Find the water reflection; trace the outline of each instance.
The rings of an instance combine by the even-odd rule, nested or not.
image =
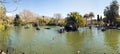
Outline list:
[[[67,32],[60,34],[57,32],[56,33],[56,29],[59,27],[54,27],[53,29],[53,27],[49,30],[43,28],[45,27],[41,27],[41,30],[40,31],[36,31],[36,29],[31,27],[30,29],[25,29],[22,27],[15,27],[17,28],[12,28],[9,30],[4,31],[0,32],[0,49],[2,49],[6,50],[6,48],[11,47],[15,49],[13,54],[22,54],[20,53],[25,52],[27,54],[77,54],[77,51],[80,51],[80,54],[105,54],[103,53],[112,54],[113,52],[117,52],[118,49],[119,51],[119,44],[120,46],[119,40],[120,42],[119,37],[120,39],[119,34],[120,31],[116,30],[108,30],[104,32],[100,32],[102,31],[96,29],[96,28],[89,29],[85,28],[79,28],[79,31],[75,32]],[[118,53],[113,53],[116,54]]]
[[[10,44],[12,42],[9,41],[10,33],[11,35],[9,28],[8,30],[0,31],[0,49],[1,49],[5,50]]]
[[[104,32],[105,37],[104,35],[105,45],[109,46],[109,49],[116,51],[118,51],[119,38],[119,33],[120,31],[116,30],[108,30]]]
[[[86,35],[86,30],[82,29],[84,30],[81,30],[79,31],[66,33],[66,38],[69,45],[71,45],[72,49],[73,47],[73,52],[76,53],[79,49],[80,51],[80,47],[81,49],[83,45],[82,45]]]
[[[12,48],[13,46],[15,50],[14,54],[18,53],[16,54],[21,53],[27,51],[28,52],[29,51],[30,52],[32,50],[33,51],[36,50],[32,47],[34,47],[33,44],[34,44],[33,40],[34,42],[33,37],[34,37],[36,33],[35,29],[31,27],[31,29],[25,29],[22,27],[15,27],[15,29],[13,29],[12,36],[10,37],[12,42]],[[29,49],[30,50],[28,50],[28,49]],[[35,50],[33,50],[33,49],[34,49]],[[33,52],[33,54],[34,54],[34,53]],[[29,54],[29,53],[28,53],[28,54]]]
[[[14,30],[14,34],[17,36],[18,36],[22,33],[22,29],[23,30],[21,26],[17,26],[13,28],[16,28],[12,30]]]

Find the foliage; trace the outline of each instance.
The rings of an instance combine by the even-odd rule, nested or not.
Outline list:
[[[0,19],[4,18],[6,13],[5,10],[6,9],[2,6],[0,6]],[[0,3],[0,5],[1,5],[1,4]]]
[[[90,14],[85,14],[84,17],[86,20],[86,25],[88,25],[87,20],[88,19],[90,18],[91,20],[91,26],[93,24],[92,19],[94,17],[94,13],[92,12],[88,13]]]
[[[16,16],[14,20],[14,26],[20,26],[22,22],[22,21],[17,13]]]
[[[6,16],[6,10],[3,4],[0,4],[1,5],[0,8],[0,30],[4,30],[8,28],[10,25],[9,26],[8,18]]]
[[[38,25],[43,26],[41,25],[46,25],[49,21],[49,20],[42,17],[43,18],[39,18],[37,19],[38,21]]]
[[[120,24],[120,18],[116,18],[116,22],[119,26]]]
[[[9,28],[10,26],[10,24],[5,21],[1,20],[0,21],[0,30],[5,30]]]
[[[34,21],[32,20],[37,17],[37,14],[35,14],[32,12],[28,10],[24,10],[18,15],[22,18],[21,19],[25,20],[23,21],[27,23],[28,22]]]
[[[72,13],[68,14],[68,16],[66,20],[66,25],[71,25],[76,27],[85,26],[85,21],[83,17],[77,12],[70,12]]]
[[[61,14],[60,13],[56,13],[55,15],[54,13],[54,18],[59,18],[57,19],[61,18]]]
[[[104,14],[107,20],[107,23],[114,24],[115,24],[116,20],[116,19],[119,15],[119,5],[117,1],[118,0],[113,0],[113,1],[110,6],[106,7],[104,10]]]
[[[5,2],[7,1],[3,0],[0,0],[0,30],[5,30],[9,28],[10,26],[10,19],[8,19],[8,17],[6,15],[6,9],[4,3]],[[19,1],[17,0],[13,0],[13,2],[17,3]]]
[[[88,17],[89,19],[89,14],[86,14],[83,16],[86,20],[86,27],[88,23],[87,22]]]
[[[89,17],[94,17],[94,13],[92,12],[90,12],[89,15]]]
[[[52,18],[51,18],[47,25],[56,25],[56,19]]]
[[[4,28],[3,21],[0,21],[0,30],[4,30]]]
[[[85,14],[84,17],[84,18],[88,19],[86,18],[89,18],[89,14]]]
[[[90,11],[89,16],[91,19],[91,26],[92,24],[92,18],[94,17],[94,13],[92,11],[91,13]]]
[[[57,13],[55,14],[54,15],[55,20],[56,18],[55,22],[56,20],[56,25],[60,24],[59,23],[60,17],[61,19],[61,14],[59,13]]]
[[[61,22],[60,21],[58,25],[61,26],[65,26],[66,24],[66,22],[64,21]]]
[[[97,24],[95,25],[103,26],[104,25],[104,21],[107,19],[103,18],[102,20],[102,16],[98,15],[97,16]]]

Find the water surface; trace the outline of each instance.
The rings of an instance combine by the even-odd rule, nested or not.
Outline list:
[[[25,54],[78,54],[78,51],[80,51],[80,54],[105,54],[103,53],[110,54],[116,54],[120,52],[120,31],[118,30],[108,30],[104,32],[101,32],[103,31],[97,29],[97,28],[90,29],[86,28],[79,28],[79,31],[75,32],[68,32],[62,33],[58,33],[57,30],[58,27],[51,27],[51,29],[47,30],[48,29],[43,29],[46,27],[41,27],[39,31],[38,31],[34,28],[31,27],[30,29],[24,29],[24,27],[16,27],[5,31],[1,31],[0,34],[0,49],[4,50],[9,49],[10,53],[15,54],[23,54],[21,53],[25,52]]]

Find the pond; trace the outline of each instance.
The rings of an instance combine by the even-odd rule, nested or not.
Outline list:
[[[24,52],[26,54],[105,54],[103,53],[110,54],[118,54],[120,51],[120,30],[108,30],[104,32],[101,31],[96,28],[88,29],[90,28],[79,28],[79,31],[73,32],[58,33],[57,31],[58,27],[49,27],[52,29],[43,29],[46,27],[40,27],[40,30],[39,31],[32,27],[31,27],[28,29],[24,29],[24,27],[14,27],[16,28],[12,28],[8,30],[0,32],[0,49],[4,50],[5,52],[8,49],[11,54],[22,54]]]

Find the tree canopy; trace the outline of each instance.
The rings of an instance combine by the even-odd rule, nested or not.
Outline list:
[[[0,19],[4,18],[6,14],[6,10],[4,6],[1,4],[0,5]]]
[[[117,1],[118,0],[113,0],[111,4],[104,9],[104,15],[106,18],[107,23],[110,23],[111,25],[115,24],[116,20],[117,17],[118,19],[119,13],[119,5]]]
[[[85,26],[85,21],[83,17],[77,12],[73,12],[69,13],[67,18],[66,21],[67,25],[78,26],[76,27]]]
[[[89,18],[89,14],[85,14],[84,17],[84,18],[88,19],[86,18]]]
[[[89,15],[89,17],[94,17],[94,13],[92,12],[90,12]]]
[[[17,13],[16,16],[14,20],[14,26],[20,26],[22,21],[20,18],[20,17]]]

